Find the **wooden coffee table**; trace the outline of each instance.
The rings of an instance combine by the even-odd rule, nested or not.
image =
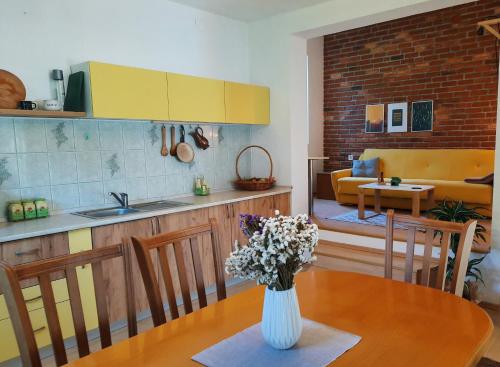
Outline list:
[[[366,190],[370,189],[374,190],[374,198],[375,202],[374,209],[375,213],[381,213],[381,191],[389,191],[412,192],[412,216],[416,217],[420,217],[420,194],[423,192],[427,192],[427,208],[434,206],[434,191],[435,187],[431,185],[423,185],[401,184],[398,186],[392,186],[388,184],[369,183],[358,186],[359,191],[358,198],[358,219],[365,219],[365,194]]]

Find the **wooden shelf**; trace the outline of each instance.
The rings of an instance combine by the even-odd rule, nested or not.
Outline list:
[[[58,111],[54,111],[32,110],[8,109],[0,109],[0,116],[25,117],[36,117],[59,118],[71,118],[86,117],[86,112]]]

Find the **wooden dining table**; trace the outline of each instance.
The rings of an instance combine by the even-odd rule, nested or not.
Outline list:
[[[361,342],[330,364],[335,367],[385,366],[428,367],[437,366],[446,367],[474,366],[481,357],[492,334],[493,326],[488,314],[475,304],[459,297],[438,290],[387,279],[354,273],[330,271],[312,271],[299,274],[296,278],[296,286],[303,317],[361,336]],[[70,363],[70,366],[80,367],[103,366],[201,366],[190,358],[209,347],[259,322],[261,318],[264,290],[262,285],[233,296],[183,317],[147,331],[134,337]]]

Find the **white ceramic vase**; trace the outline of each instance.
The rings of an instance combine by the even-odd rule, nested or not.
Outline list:
[[[264,340],[271,346],[276,349],[288,349],[294,346],[298,341],[302,332],[302,320],[295,287],[284,291],[273,291],[266,287],[261,327]]]

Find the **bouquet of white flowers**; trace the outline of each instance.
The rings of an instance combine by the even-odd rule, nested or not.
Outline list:
[[[301,271],[304,264],[309,264],[316,260],[313,253],[318,241],[318,227],[310,221],[307,215],[298,215],[294,217],[283,216],[277,211],[275,216],[269,218],[251,215],[241,215],[240,227],[249,239],[248,245],[241,247],[238,243],[235,250],[226,261],[226,272],[240,278],[247,279],[255,279],[258,284],[266,284],[272,290],[281,291],[291,289],[294,283],[294,276]]]

